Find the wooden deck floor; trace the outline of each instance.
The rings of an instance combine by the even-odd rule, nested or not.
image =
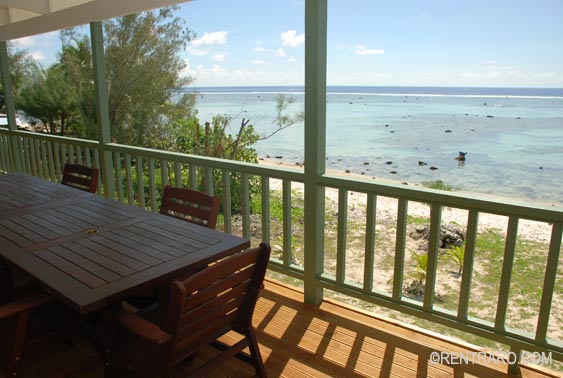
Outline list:
[[[263,357],[269,377],[470,377],[513,377],[507,373],[507,365],[475,365],[469,364],[450,366],[430,363],[429,357],[432,352],[472,351],[476,349],[404,326],[392,321],[379,319],[334,302],[324,302],[319,308],[302,304],[302,293],[268,280],[255,312],[254,322]],[[65,345],[42,352],[40,356],[33,356],[33,364],[27,359],[23,377],[47,377],[60,367],[79,361],[92,351],[84,342],[76,346]],[[239,360],[233,360],[214,373],[212,377],[244,377],[253,375],[253,368]],[[521,367],[518,376],[534,378],[541,377],[563,377],[562,374],[529,367]],[[73,376],[82,378],[101,377],[103,369],[100,363]],[[175,377],[184,377],[192,365],[182,363],[175,369]],[[192,364],[202,361],[215,352],[210,348],[197,355]],[[230,336],[223,341],[233,341]],[[5,373],[0,372],[0,377],[5,377]]]

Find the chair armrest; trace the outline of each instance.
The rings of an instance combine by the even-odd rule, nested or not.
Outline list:
[[[161,344],[169,342],[171,339],[171,335],[161,330],[157,325],[138,316],[137,315],[125,312],[120,312],[116,317],[120,324],[130,332],[139,337],[156,344]]]

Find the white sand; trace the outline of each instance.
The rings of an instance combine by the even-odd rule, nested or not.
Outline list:
[[[520,220],[519,223],[518,235],[523,238],[543,242],[549,242],[551,235],[551,227],[548,223],[525,220]],[[377,216],[390,221],[396,221],[398,202],[396,199],[382,196],[377,196]],[[508,217],[484,213],[480,213],[479,218],[479,230],[483,231],[487,229],[496,229],[502,232],[506,232],[508,221]],[[468,211],[455,208],[445,208],[442,214],[442,224],[456,223],[463,227],[467,224]],[[423,203],[410,201],[408,205],[408,214],[414,217],[423,217],[430,218],[429,206]],[[349,200],[349,215],[353,220],[355,212],[352,209],[365,207],[367,202],[365,194],[361,193],[350,193]],[[326,196],[328,200],[337,204],[338,202],[338,191],[334,189],[326,189]],[[298,168],[298,167],[271,160],[262,160],[262,164],[292,168]],[[356,174],[346,174],[336,171],[328,171],[332,174],[337,174],[344,177],[357,178],[364,180],[369,179],[365,176]],[[281,180],[271,180],[271,189],[276,190],[281,190],[282,185]],[[292,189],[300,193],[304,193],[304,186],[300,183],[292,183]],[[378,179],[373,181],[388,183],[400,184],[400,182],[389,180]],[[494,197],[494,200],[502,201],[502,197]],[[540,206],[547,206],[543,203],[537,202],[536,204]],[[515,202],[512,197],[509,202]],[[491,196],[483,195],[484,197],[491,198]]]

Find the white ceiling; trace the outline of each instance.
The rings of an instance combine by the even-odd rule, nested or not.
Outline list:
[[[0,41],[15,39],[62,29],[73,26],[86,24],[92,21],[97,21],[165,6],[186,2],[192,0],[0,0]]]

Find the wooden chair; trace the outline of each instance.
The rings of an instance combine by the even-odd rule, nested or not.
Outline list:
[[[98,185],[99,170],[95,168],[92,168],[80,165],[66,163],[64,167],[62,182],[62,184],[92,193],[96,192]]]
[[[220,197],[216,196],[211,196],[201,192],[185,188],[172,187],[168,185],[164,187],[160,213],[213,229],[215,229],[219,210]],[[132,296],[125,300],[126,303],[142,311],[144,311],[156,305],[158,296],[162,288],[150,288],[139,290]]]
[[[12,288],[7,290],[3,287],[3,292],[0,296],[0,319],[17,317],[17,321],[14,332],[15,332],[9,359],[8,362],[8,377],[16,377],[20,376],[21,365],[26,339],[29,316],[29,311],[50,301],[51,297],[35,289],[25,287],[16,289]]]
[[[234,331],[243,335],[243,339],[222,351],[209,361],[190,373],[189,377],[204,377],[228,359],[241,354],[242,350],[249,346],[251,355],[242,357],[251,360],[258,376],[265,377],[266,373],[260,354],[252,321],[253,312],[264,278],[270,254],[270,246],[262,242],[259,247],[244,251],[215,263],[182,281],[176,281],[171,284],[166,311],[160,321],[155,323],[137,315],[121,311],[114,317],[117,327],[108,332],[112,337],[106,358],[106,376],[120,376],[126,366],[130,366],[143,376],[150,377],[170,377],[173,366],[193,355],[200,349],[214,342],[219,337],[230,331]]]
[[[168,185],[164,188],[160,213],[171,216],[194,223],[215,229],[216,225],[219,208],[219,204],[220,200],[218,196],[211,196],[201,192],[189,189],[172,187]]]

